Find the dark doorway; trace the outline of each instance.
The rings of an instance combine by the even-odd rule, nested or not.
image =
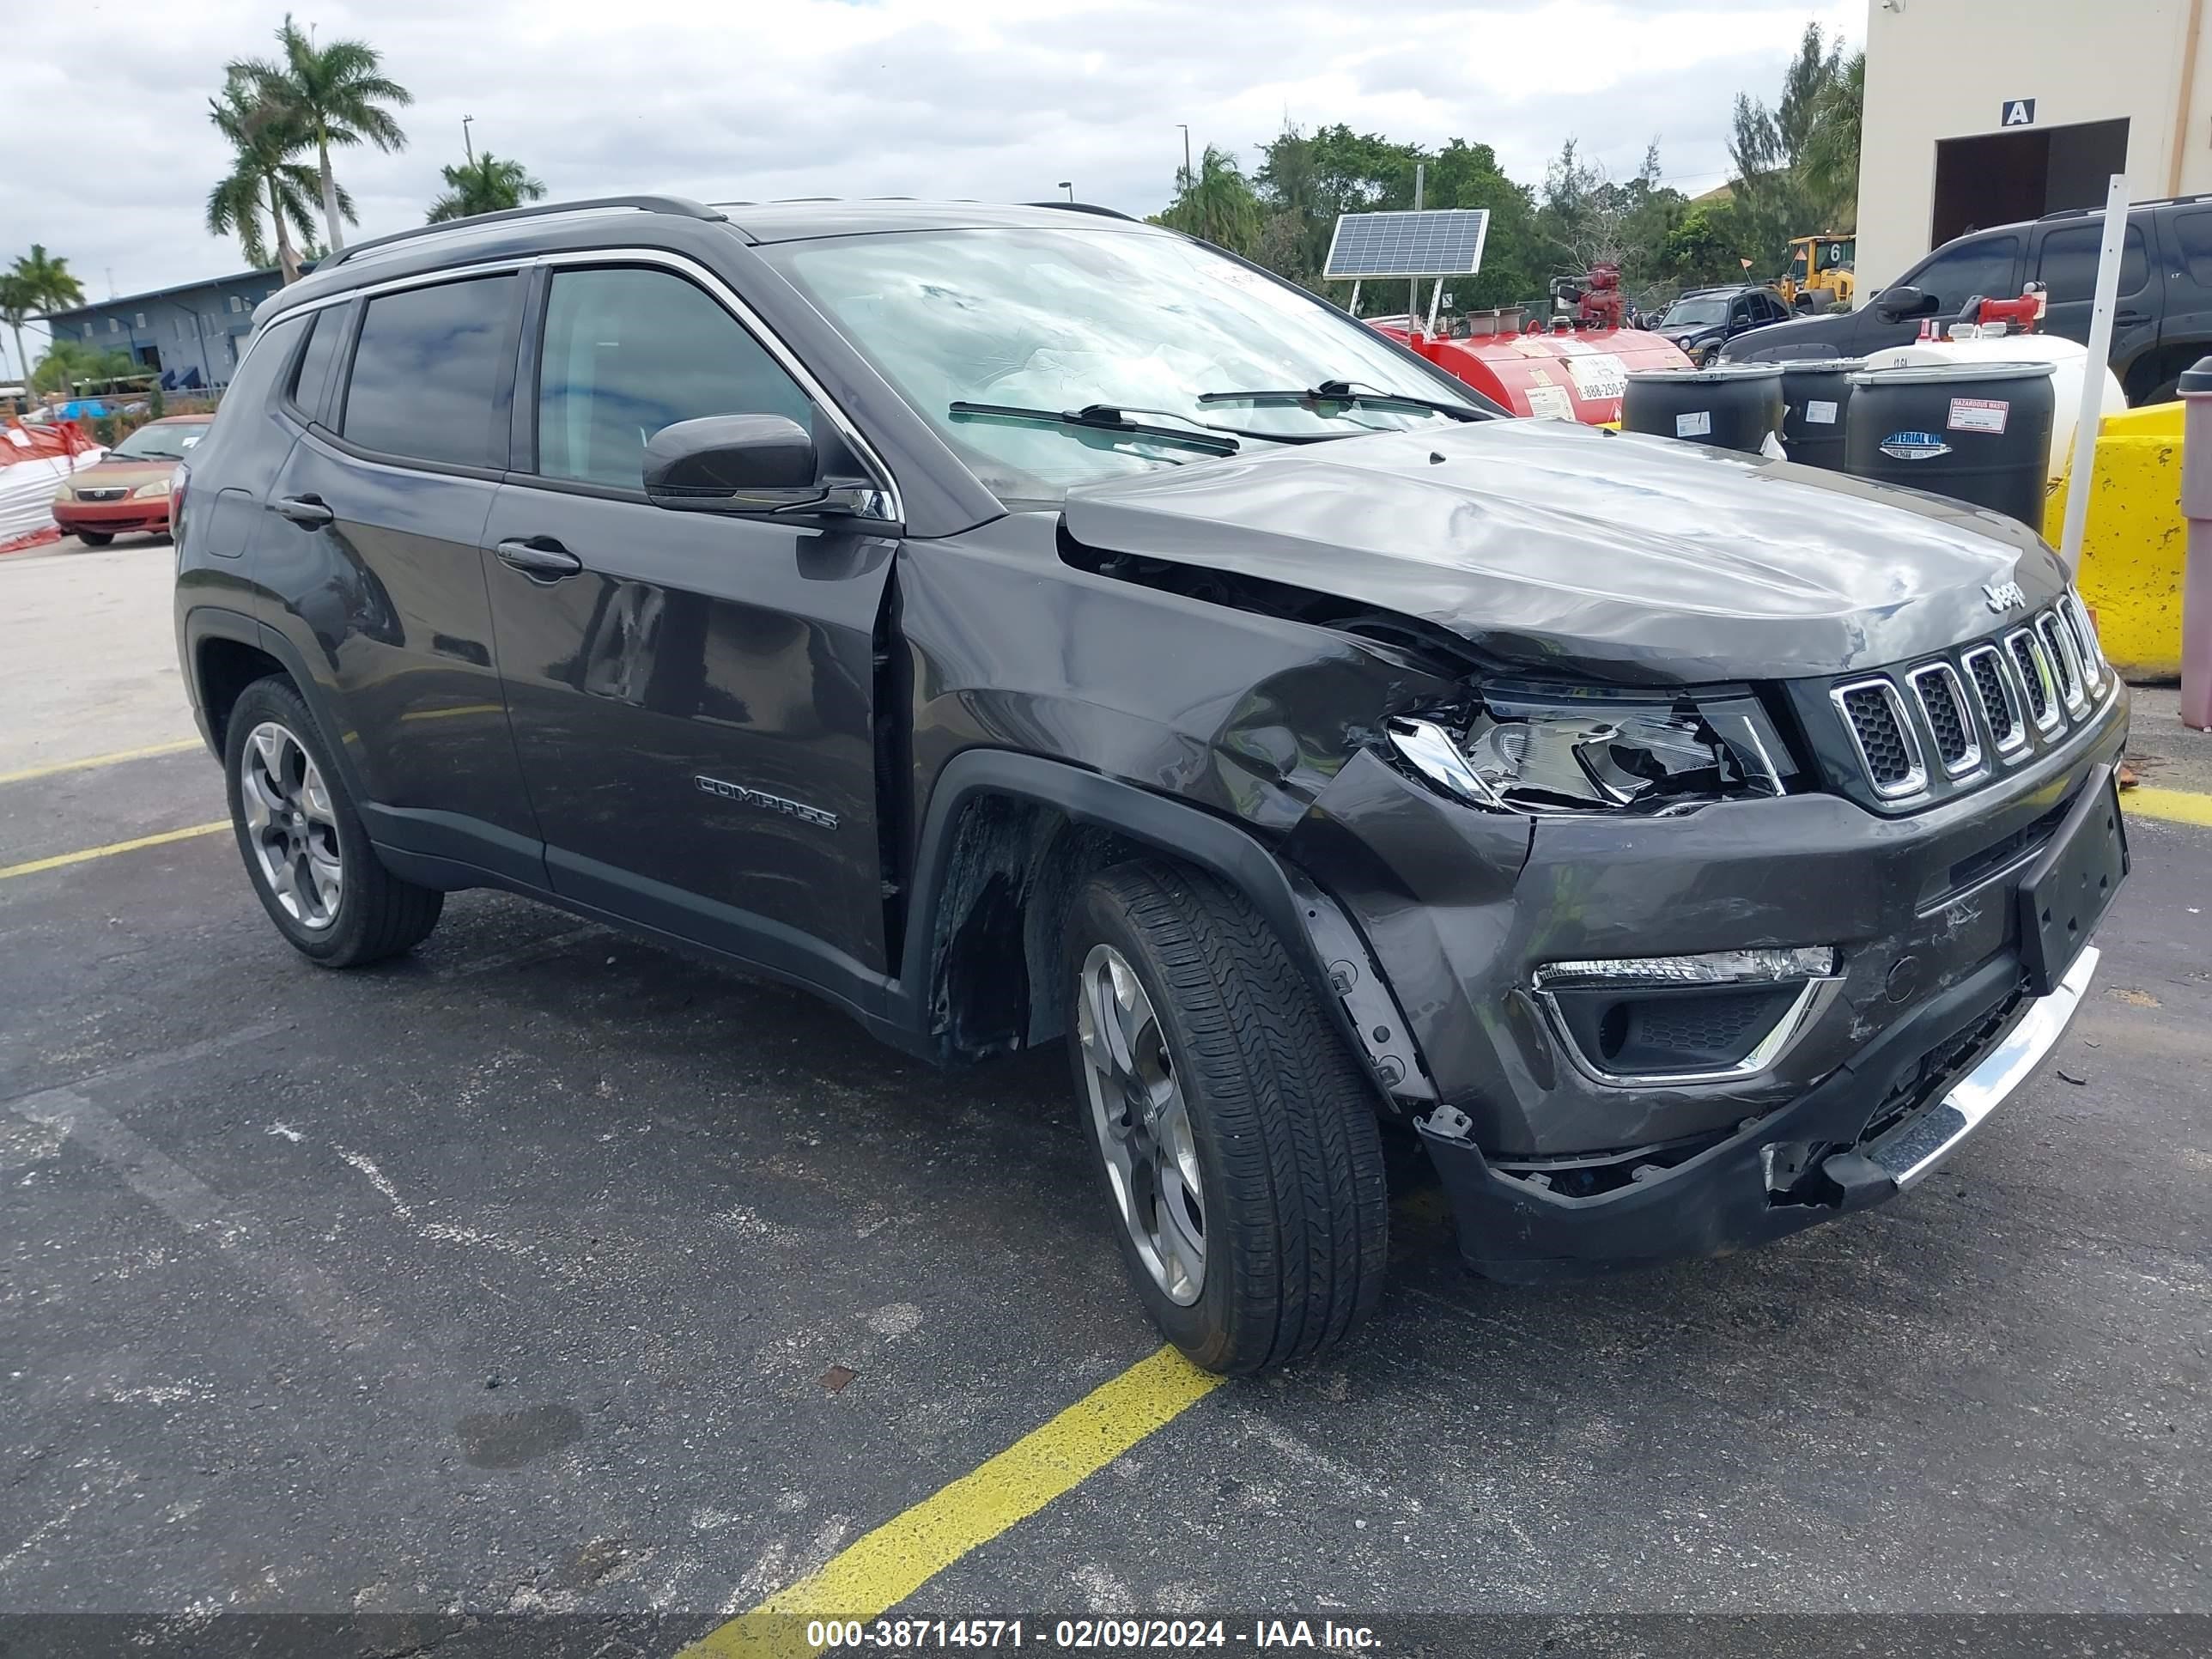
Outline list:
[[[143,367],[158,370],[161,368],[161,356],[158,347],[151,344],[138,344],[134,349],[134,355],[137,362]]]
[[[1931,247],[1974,229],[2033,218],[2063,209],[2101,206],[2110,175],[2125,171],[2130,122],[2119,119],[2042,129],[2027,129],[1937,142]]]

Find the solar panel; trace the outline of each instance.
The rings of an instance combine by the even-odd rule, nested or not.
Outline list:
[[[1323,274],[1328,280],[1352,280],[1389,276],[1412,277],[1471,274],[1479,270],[1489,216],[1487,210],[1450,209],[1341,215],[1337,222]]]

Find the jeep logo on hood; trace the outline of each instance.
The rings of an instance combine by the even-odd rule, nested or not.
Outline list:
[[[1937,434],[1924,431],[1905,430],[1893,433],[1880,443],[1879,447],[1884,454],[1902,460],[1922,460],[1936,458],[1952,453],[1951,447]]]

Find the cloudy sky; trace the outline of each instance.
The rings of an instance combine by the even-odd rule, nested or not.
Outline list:
[[[1163,206],[1182,155],[1182,132],[1244,155],[1284,125],[1335,122],[1431,144],[1455,136],[1492,144],[1510,173],[1530,183],[1569,136],[1618,172],[1632,171],[1655,137],[1670,179],[1693,194],[1723,180],[1729,108],[1739,89],[1772,100],[1784,62],[1808,20],[1863,38],[1867,0],[295,0],[295,12],[322,34],[363,37],[383,52],[387,72],[415,94],[404,153],[341,152],[339,174],[358,201],[361,237],[420,223],[445,164],[462,159],[462,117],[473,114],[476,144],[523,161],[556,198],[662,190],[710,199],[891,194],[1035,200],[1071,179],[1079,197],[1140,214]],[[36,240],[65,257],[94,299],[228,272],[243,264],[235,245],[204,231],[204,198],[228,161],[205,110],[228,59],[267,52],[284,6],[271,0],[76,0],[76,3],[11,5],[2,64],[17,122],[0,154],[0,264]]]

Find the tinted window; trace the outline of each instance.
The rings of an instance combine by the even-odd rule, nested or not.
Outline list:
[[[2168,222],[2168,228],[2183,264],[2190,278],[2199,286],[2212,288],[2212,208],[2175,214]]]
[[[2050,302],[2092,301],[2104,234],[2101,222],[2052,230],[2045,236],[2039,259],[2038,279],[2046,285]],[[2126,231],[2118,293],[2124,296],[2139,293],[2148,279],[2148,266],[2144,237],[2141,227],[2130,224]]]
[[[292,315],[270,325],[256,339],[227,389],[222,407],[226,410],[233,406],[258,410],[282,374],[290,367],[293,356],[305,331],[305,318]]]
[[[656,432],[678,422],[719,414],[763,413],[784,416],[811,429],[811,410],[806,396],[760,343],[720,305],[691,283],[665,271],[630,268],[556,272],[550,288],[539,378],[538,471],[545,476],[640,489],[646,444]]]
[[[319,310],[310,318],[308,343],[301,355],[292,384],[291,401],[312,419],[319,415],[329,375],[343,335],[346,307],[342,305]]]
[[[2016,268],[2021,249],[2020,237],[2009,234],[1970,240],[1940,250],[1916,271],[1901,279],[1901,283],[1938,295],[1940,315],[1952,316],[1960,310],[1967,299],[1977,296],[1994,298],[2015,296],[2020,291]]]
[[[344,404],[342,432],[351,441],[385,453],[455,465],[483,466],[505,464],[504,433],[495,448],[495,407],[508,353],[509,325],[518,278],[505,275],[386,294],[371,300],[366,307]]]

